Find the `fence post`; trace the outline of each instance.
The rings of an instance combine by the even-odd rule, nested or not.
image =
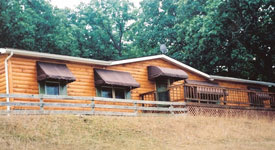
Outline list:
[[[137,104],[138,103],[134,102],[135,111],[134,109],[135,113],[136,117],[138,113],[137,107]]]
[[[94,113],[95,109],[94,111],[95,106],[95,102],[93,97],[91,100],[91,111],[93,115]]]
[[[184,81],[183,88],[183,94],[184,102],[186,102],[186,98],[187,94],[186,96],[187,90],[185,84],[185,83]]]
[[[10,94],[6,94],[6,101],[8,105],[7,104],[7,108],[6,106],[8,112],[10,112],[11,109],[9,108],[11,107],[10,104]]]
[[[174,108],[173,105],[170,105],[169,110],[170,108],[170,113],[173,114],[174,114],[174,110],[171,110]]]
[[[144,95],[141,95],[141,97],[142,99],[140,100],[144,100]],[[144,103],[142,103],[142,107],[144,107]]]
[[[226,89],[223,89],[223,95],[224,101],[224,105],[226,105],[227,98]]]
[[[45,109],[44,108],[43,97],[40,97],[40,109],[41,111]]]

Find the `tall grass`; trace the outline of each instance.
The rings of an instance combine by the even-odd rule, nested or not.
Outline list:
[[[49,115],[37,116],[25,115],[23,116],[0,116],[0,149],[246,149],[253,150],[266,149],[270,150],[275,148],[275,121],[262,118],[251,119],[243,118],[199,117],[186,116],[176,117],[170,116],[152,117],[148,116],[144,117],[121,117],[99,116],[85,116],[63,115]]]

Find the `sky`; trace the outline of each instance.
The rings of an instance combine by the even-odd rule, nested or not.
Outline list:
[[[76,6],[82,2],[84,3],[88,3],[90,0],[51,0],[51,4],[58,7],[59,8],[63,8],[67,7],[72,9],[76,8]],[[137,7],[139,6],[139,2],[142,0],[129,0],[129,1],[134,3],[136,7],[137,5]]]

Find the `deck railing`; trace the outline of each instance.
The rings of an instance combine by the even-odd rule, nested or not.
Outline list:
[[[185,108],[186,104],[185,102],[169,102],[149,101],[139,100],[121,99],[117,99],[98,97],[90,97],[68,96],[40,95],[14,94],[0,94],[0,108],[1,106],[0,114],[84,114],[111,115],[136,116],[139,114],[146,113],[154,113],[177,114],[183,114],[187,112],[187,109]],[[6,102],[6,98],[10,98],[10,102]],[[6,108],[11,107],[8,109]]]
[[[201,104],[211,104],[229,106],[247,107],[262,108],[271,108],[275,109],[275,93],[267,92],[255,91],[242,89],[238,89],[221,87],[205,86],[201,85],[187,84],[182,84],[180,85],[174,85],[170,87],[167,91],[169,96],[169,101],[174,101]],[[152,91],[140,95],[143,100],[151,100],[149,101],[157,100],[157,95],[158,95],[156,91]]]

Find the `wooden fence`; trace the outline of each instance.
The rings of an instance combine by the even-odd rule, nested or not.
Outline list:
[[[187,112],[186,106],[186,102],[171,102],[149,101],[139,100],[121,99],[117,99],[97,97],[89,97],[67,96],[41,95],[12,94],[0,94],[0,98],[8,98],[12,101],[8,102],[0,102],[0,106],[4,107],[6,109],[0,110],[0,114],[78,114],[101,115],[112,115],[133,116],[137,116],[138,114],[149,113],[147,112],[154,113],[177,114],[183,114]],[[76,103],[72,100],[81,100],[81,103]],[[21,109],[13,109],[13,107],[21,107]],[[60,102],[57,103],[56,100],[62,100],[62,103]],[[6,110],[8,106],[11,110]],[[24,107],[28,107],[28,109],[24,109]],[[20,100],[14,100],[18,98]],[[59,108],[64,108],[62,109],[57,109]],[[77,108],[79,109],[72,109]]]

